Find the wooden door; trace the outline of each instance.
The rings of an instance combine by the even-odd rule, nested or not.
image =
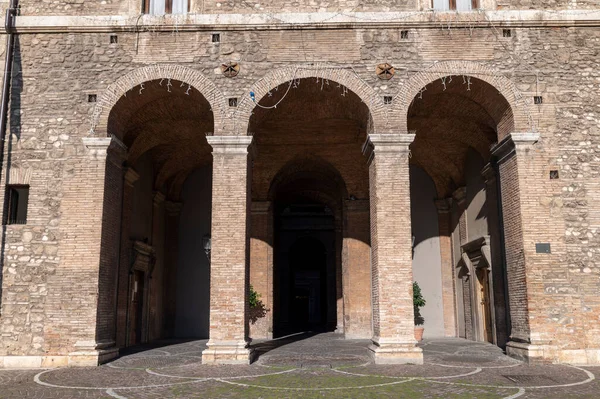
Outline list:
[[[478,282],[479,290],[478,294],[479,298],[480,330],[480,337],[488,342],[493,343],[490,302],[489,281],[489,270],[486,268],[478,268],[476,273]]]

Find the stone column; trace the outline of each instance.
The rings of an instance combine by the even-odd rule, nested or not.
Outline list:
[[[371,310],[372,306],[370,293],[371,277],[370,261],[371,257],[370,249],[369,212],[369,200],[346,200],[345,204],[344,233],[342,254],[343,272],[342,280],[343,284],[344,316],[344,329],[345,337],[349,339],[370,338],[373,334],[371,326],[372,314]]]
[[[539,207],[538,201],[533,201],[521,192],[528,193],[527,183],[534,171],[528,169],[535,167],[529,155],[539,138],[539,133],[511,133],[494,148],[492,153],[496,160],[499,172],[505,245],[505,255],[507,270],[509,301],[511,328],[510,340],[507,345],[507,353],[511,356],[530,361],[534,361],[544,357],[544,346],[550,344],[539,336],[534,338],[531,333],[530,301],[532,288],[527,285],[527,275],[526,252],[531,250],[535,241],[535,236],[530,237],[530,247],[526,250],[524,233],[526,229],[524,225],[523,214],[528,211],[530,217],[535,215],[536,210],[527,207]],[[538,234],[536,230],[540,227],[532,224],[529,231],[533,235]]]
[[[414,331],[413,290],[410,197],[409,168],[409,145],[414,139],[415,134],[370,134],[363,150],[369,159],[369,166],[371,249],[371,269],[373,320],[373,335],[371,348],[376,363],[410,363],[423,364],[422,350],[416,346]]]
[[[494,302],[492,307],[495,327],[494,332],[495,344],[501,347],[505,346],[508,339],[509,332],[508,303],[506,288],[507,279],[506,272],[506,267],[502,250],[503,246],[503,233],[499,215],[499,206],[496,173],[495,167],[491,164],[487,164],[483,169],[481,173],[486,185],[486,201],[488,228],[490,238],[490,242],[492,262],[491,268],[493,295]]]
[[[180,202],[166,201],[165,206],[166,217],[165,224],[165,250],[164,263],[165,275],[163,287],[164,307],[163,306],[164,318],[164,324],[163,328],[165,337],[170,338],[174,336],[175,326],[176,304],[177,280],[177,268],[179,248],[179,222],[182,206]]]
[[[452,253],[452,239],[451,212],[452,198],[447,198],[436,200],[435,204],[438,211],[438,221],[441,258],[442,299],[445,336],[452,337],[458,336],[457,323],[455,277]]]
[[[247,296],[248,277],[247,264],[249,249],[248,219],[250,186],[248,147],[253,139],[249,136],[208,136],[207,140],[213,149],[212,205],[211,228],[212,241],[210,283],[210,320],[208,348],[203,352],[202,363],[207,364],[222,364],[226,363],[247,364],[251,361],[251,351],[248,347],[246,322],[248,309]]]
[[[118,348],[126,346],[127,328],[127,317],[130,277],[130,273],[132,258],[132,248],[133,244],[130,238],[130,229],[135,182],[139,179],[139,175],[133,168],[128,167],[124,173],[123,184],[123,193],[122,208],[121,227],[120,256],[117,280],[117,309],[116,344]]]
[[[272,227],[273,223],[271,201],[253,201],[251,207],[251,230],[252,232],[250,240],[250,283],[258,294],[263,305],[261,308],[251,309],[249,317],[250,325],[249,324],[251,338],[261,338],[272,339],[273,335],[273,319],[272,315],[273,301],[273,260]]]

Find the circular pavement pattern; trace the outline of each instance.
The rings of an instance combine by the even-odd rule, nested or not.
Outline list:
[[[371,359],[367,340],[344,340],[342,336],[334,334],[300,334],[282,339],[252,343],[258,358],[251,366],[218,366],[202,365],[200,357],[207,341],[194,341],[179,343],[167,343],[159,347],[139,348],[103,366],[90,368],[70,368],[39,370],[16,370],[0,369],[0,398],[116,398],[125,399],[144,398],[354,398],[544,398],[600,398],[600,384],[595,378],[595,368],[564,365],[528,365],[507,357],[496,346],[457,339],[425,340],[422,345],[425,365],[374,365]]]

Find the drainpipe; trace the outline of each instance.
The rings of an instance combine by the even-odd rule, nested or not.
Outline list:
[[[6,140],[6,133],[8,114],[8,107],[10,96],[10,86],[12,78],[12,70],[14,43],[15,39],[14,26],[14,22],[18,0],[11,0],[9,8],[6,10],[5,23],[5,30],[7,34],[6,47],[5,69],[4,70],[2,90],[2,98],[0,112],[0,165],[2,165],[4,161],[4,144]]]

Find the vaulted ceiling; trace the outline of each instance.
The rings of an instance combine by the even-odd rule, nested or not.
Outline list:
[[[445,89],[441,80],[429,84],[413,101],[408,113],[408,129],[417,133],[411,148],[411,163],[424,169],[432,178],[436,186],[438,198],[448,197],[456,188],[465,185],[465,165],[469,148],[474,149],[485,160],[490,159],[490,149],[497,140],[498,125],[513,120],[509,104],[499,92],[486,82],[475,78],[470,78],[470,84],[461,76],[453,76],[451,81],[447,77]]]
[[[164,79],[147,82],[132,89],[117,102],[110,114],[108,124],[108,132],[120,138],[129,149],[128,163],[134,166],[143,154],[150,153],[153,162],[155,173],[155,188],[177,196],[184,181],[193,170],[211,162],[211,149],[206,140],[206,134],[213,131],[213,115],[208,102],[198,91],[178,81]]]

